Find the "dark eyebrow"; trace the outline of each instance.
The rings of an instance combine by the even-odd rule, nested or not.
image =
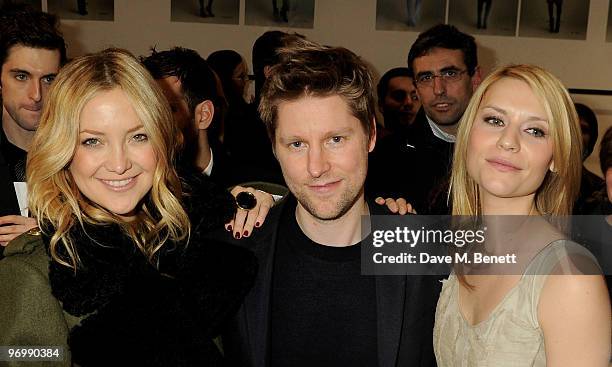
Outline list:
[[[447,66],[449,67],[445,67],[441,69],[440,68],[440,72],[449,71],[458,71],[462,69],[460,69],[455,66]]]
[[[32,75],[31,74],[30,72],[26,70],[20,69],[14,68],[16,69],[10,69],[10,71],[9,72],[17,74],[17,73],[22,74]]]
[[[440,72],[451,71],[457,71],[462,70],[456,66],[452,65],[448,65],[450,66],[446,66],[440,69]],[[433,74],[436,72],[432,71],[423,71],[416,74],[417,77],[422,75],[429,74]]]
[[[422,71],[424,72],[420,72],[416,74],[416,77],[421,77],[419,76],[433,74],[433,72],[431,71]]]

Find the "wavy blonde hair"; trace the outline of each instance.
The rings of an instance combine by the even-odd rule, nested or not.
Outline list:
[[[167,101],[148,72],[128,51],[112,48],[77,58],[64,67],[58,75],[51,88],[41,116],[40,124],[34,137],[27,161],[27,177],[29,197],[29,208],[37,219],[42,230],[48,230],[50,224],[54,231],[50,236],[50,254],[55,261],[76,270],[80,262],[76,245],[70,233],[73,226],[118,224],[145,256],[153,263],[157,252],[168,241],[179,241],[189,236],[190,224],[188,217],[181,204],[181,184],[172,164],[174,160],[180,135],[173,121]],[[137,206],[135,220],[127,222],[117,215],[87,199],[79,190],[69,170],[78,142],[80,115],[85,105],[97,94],[119,88],[126,94],[144,127],[157,158],[157,164],[153,176],[152,188]],[[59,254],[61,248],[66,256]]]
[[[449,194],[452,202],[452,214],[473,216],[482,215],[479,187],[469,175],[467,169],[468,144],[472,127],[477,117],[479,108],[486,93],[497,81],[507,78],[511,78],[525,82],[529,86],[544,108],[549,125],[549,133],[553,143],[553,164],[556,172],[548,171],[541,185],[536,192],[535,199],[536,208],[540,213],[558,216],[570,214],[579,190],[582,163],[581,158],[582,143],[578,117],[572,100],[567,90],[557,78],[542,68],[531,65],[509,65],[497,69],[486,78],[475,92],[459,124],[454,154]]]

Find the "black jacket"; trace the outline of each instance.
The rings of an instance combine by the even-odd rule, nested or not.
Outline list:
[[[3,195],[0,195],[0,216],[9,215],[19,215],[20,213],[19,207],[13,183],[12,176],[9,172],[9,167],[4,158],[0,152],[0,191]]]
[[[377,318],[379,367],[404,366],[435,366],[435,358],[433,352],[433,329],[435,309],[440,290],[440,283],[432,277],[412,276],[376,276]],[[270,303],[275,251],[281,214],[288,200],[296,200],[290,195],[284,201],[271,210],[262,228],[254,232],[252,237],[234,242],[253,251],[258,259],[259,269],[255,284],[246,297],[243,305],[223,335],[223,342],[227,359],[235,366],[265,367],[269,365],[268,353],[269,349]],[[386,214],[386,208],[374,204],[369,206],[371,214]]]
[[[189,243],[168,243],[161,251],[154,267],[117,226],[85,225],[84,230],[78,225],[72,233],[82,264],[76,273],[52,260],[49,270],[49,280],[53,296],[59,300],[65,313],[82,318],[81,323],[70,330],[68,340],[73,362],[81,366],[133,365],[138,366],[214,366],[223,364],[221,354],[213,340],[227,320],[236,312],[253,281],[256,270],[256,261],[248,251],[204,238],[204,233],[221,226],[234,211],[233,200],[225,190],[217,190],[202,178],[189,181],[192,188],[186,195],[185,201],[192,225]],[[43,243],[48,244],[50,239],[43,234]],[[48,227],[45,233],[54,233]]]
[[[423,109],[421,108],[413,124],[401,132],[386,137],[377,142],[374,152],[370,154],[368,175],[366,183],[366,191],[369,197],[381,196],[387,198],[394,198],[403,197],[414,206],[419,214],[449,214],[450,211],[446,203],[454,145],[440,139],[434,135],[430,127]]]

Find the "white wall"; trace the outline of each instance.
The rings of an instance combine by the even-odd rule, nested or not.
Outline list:
[[[62,20],[62,29],[68,44],[68,53],[71,58],[87,52],[92,52],[111,45],[128,49],[137,55],[144,55],[153,44],[161,50],[177,45],[195,49],[205,57],[213,51],[227,48],[234,49],[250,60],[252,43],[265,31],[276,28],[244,25],[244,0],[240,1],[240,25],[219,25],[195,23],[170,23],[170,0],[115,0],[115,22]],[[587,40],[565,40],[496,36],[477,36],[480,62],[485,72],[498,65],[509,63],[531,63],[543,66],[558,76],[570,88],[599,89],[612,89],[612,43],[606,43],[608,7],[610,0],[591,0]],[[354,51],[369,61],[379,73],[396,66],[403,66],[410,46],[417,36],[415,32],[375,31],[376,9],[376,0],[317,0],[315,4],[315,18],[314,29],[292,29],[316,41],[330,45],[341,45]],[[591,105],[599,115],[601,135],[607,126],[612,126],[612,97],[589,98],[578,95],[577,100]],[[591,157],[588,162],[588,167],[600,175],[596,160]]]

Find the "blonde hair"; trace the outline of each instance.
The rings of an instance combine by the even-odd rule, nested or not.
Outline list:
[[[76,247],[70,232],[75,225],[83,227],[85,223],[96,225],[118,224],[133,241],[139,250],[153,263],[157,252],[168,240],[177,241],[189,237],[190,223],[179,199],[182,194],[180,181],[172,165],[179,142],[180,135],[173,121],[167,101],[148,72],[129,52],[119,49],[108,49],[100,52],[76,58],[61,70],[51,88],[42,112],[40,123],[29,151],[27,165],[27,177],[29,197],[29,207],[43,231],[49,230],[48,225],[55,231],[50,236],[50,254],[55,261],[76,270],[80,262]],[[157,158],[157,164],[153,176],[152,188],[137,207],[135,220],[129,223],[83,196],[76,185],[68,168],[73,158],[78,141],[80,115],[85,105],[98,93],[119,88],[127,95],[148,136]]]
[[[486,78],[475,92],[459,124],[454,154],[449,194],[452,202],[452,214],[474,216],[482,214],[479,188],[474,179],[469,176],[467,169],[467,158],[470,133],[485,94],[497,81],[507,78],[511,78],[525,82],[529,86],[544,108],[549,125],[549,133],[553,143],[553,164],[556,172],[548,171],[541,185],[536,192],[535,199],[536,208],[541,214],[558,215],[569,215],[579,190],[582,163],[581,158],[581,135],[578,117],[572,100],[567,90],[557,78],[542,68],[531,65],[509,65],[497,69]]]

